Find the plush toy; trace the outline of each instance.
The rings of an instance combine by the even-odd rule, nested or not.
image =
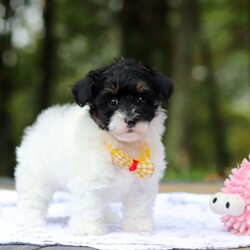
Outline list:
[[[233,169],[228,179],[225,180],[224,185],[220,192],[213,195],[210,200],[210,207],[212,211],[218,214],[224,214],[222,221],[226,230],[239,235],[250,235],[250,162],[245,158],[238,167]],[[249,157],[250,160],[250,154]]]

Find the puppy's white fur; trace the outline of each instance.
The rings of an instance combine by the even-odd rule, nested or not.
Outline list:
[[[111,122],[111,133],[105,130],[101,130],[91,118],[88,112],[89,107],[80,108],[75,105],[54,106],[41,114],[33,126],[27,128],[21,145],[17,150],[16,186],[18,193],[18,219],[20,225],[40,226],[44,225],[45,221],[47,208],[54,192],[58,190],[69,190],[71,197],[71,207],[69,225],[73,232],[80,235],[105,234],[105,210],[109,202],[123,201],[123,229],[129,231],[153,231],[153,222],[152,213],[154,201],[158,190],[158,185],[166,165],[164,158],[165,153],[161,138],[164,128],[165,113],[160,110],[150,124],[142,125],[126,134],[124,126],[118,122],[117,126]],[[114,165],[110,154],[104,146],[106,140],[135,159],[139,158],[141,142],[147,142],[151,150],[151,160],[156,164],[156,170],[153,176],[145,180],[140,179],[126,169]],[[116,132],[122,134],[123,141],[117,140]],[[114,135],[111,134],[114,129]]]

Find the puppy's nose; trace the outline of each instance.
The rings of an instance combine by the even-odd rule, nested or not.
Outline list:
[[[136,119],[130,117],[126,117],[128,118],[125,118],[125,122],[127,123],[128,128],[133,128],[136,124]]]

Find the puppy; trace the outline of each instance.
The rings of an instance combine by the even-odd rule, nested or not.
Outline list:
[[[160,104],[170,98],[173,88],[172,81],[157,70],[131,60],[122,59],[109,66],[89,72],[86,76],[71,88],[77,105],[54,106],[41,113],[34,124],[26,129],[20,147],[17,148],[16,187],[18,194],[18,221],[20,225],[29,226],[43,226],[46,218],[46,210],[54,192],[58,190],[66,190],[70,192],[71,202],[69,225],[73,233],[79,235],[100,235],[106,232],[105,224],[110,214],[108,208],[110,202],[122,202],[123,206],[122,210],[123,214],[122,224],[124,231],[143,232],[152,231],[154,227],[152,212],[154,203],[158,190],[159,181],[166,167],[164,146],[161,141],[161,137],[164,131],[164,122],[166,115]]]

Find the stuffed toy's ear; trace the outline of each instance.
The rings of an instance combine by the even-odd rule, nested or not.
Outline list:
[[[86,77],[76,82],[74,86],[72,88],[72,93],[77,104],[81,107],[82,107],[91,101],[93,93],[92,89],[94,84],[95,85],[98,81],[98,77],[100,74],[98,70],[94,71],[90,71],[86,76]]]
[[[167,77],[159,71],[158,70],[154,70],[156,76],[157,82],[157,86],[160,92],[160,98],[164,101],[165,101],[169,100],[172,94],[174,89],[173,85],[173,81],[169,78]]]

